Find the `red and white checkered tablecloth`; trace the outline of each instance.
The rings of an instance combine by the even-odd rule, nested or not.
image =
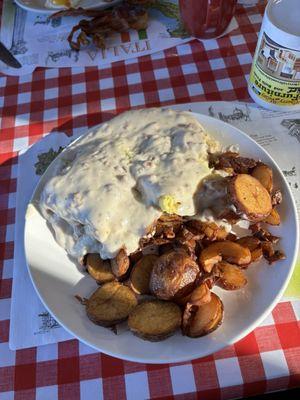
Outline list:
[[[186,363],[167,365],[146,365],[123,361],[99,353],[75,340],[23,350],[9,351],[8,342],[13,259],[15,206],[16,190],[17,152],[52,131],[70,132],[97,124],[124,110],[134,107],[146,107],[208,100],[249,100],[246,84],[263,12],[263,6],[249,9],[238,8],[237,17],[239,28],[225,37],[202,44],[196,40],[154,55],[117,63],[111,66],[76,69],[38,69],[31,75],[19,77],[0,76],[0,99],[1,115],[0,154],[0,400],[27,400],[126,399],[226,399],[246,396],[293,387],[300,386],[300,302],[284,302],[279,304],[263,324],[241,341],[213,355]]]

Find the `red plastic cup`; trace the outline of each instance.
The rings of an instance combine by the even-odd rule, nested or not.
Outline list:
[[[228,26],[234,14],[237,0],[179,0],[181,18],[186,29],[191,35],[201,39],[207,39],[216,37],[222,34]]]

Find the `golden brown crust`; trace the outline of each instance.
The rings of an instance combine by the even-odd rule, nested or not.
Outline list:
[[[249,248],[250,252],[254,250],[261,245],[260,241],[258,238],[251,236],[245,236],[236,240],[236,243],[240,244],[241,246]]]
[[[271,212],[268,216],[264,221],[265,222],[270,225],[276,226],[280,225],[281,221],[280,216],[278,212],[274,207]]]
[[[269,264],[271,264],[280,260],[282,260],[286,259],[286,258],[285,254],[281,251],[280,250],[276,250],[273,255],[269,257],[265,257],[267,260]]]
[[[90,274],[98,283],[108,282],[94,292],[89,299],[78,298],[85,307],[89,319],[102,326],[112,327],[128,318],[128,324],[131,331],[140,338],[151,341],[161,341],[173,334],[181,324],[183,334],[192,338],[207,335],[216,329],[222,323],[224,311],[222,302],[218,296],[210,291],[215,284],[226,290],[239,290],[247,284],[247,279],[242,269],[263,256],[270,263],[286,258],[283,253],[274,249],[274,245],[279,239],[261,227],[261,222],[276,225],[280,225],[280,216],[275,206],[281,202],[282,196],[280,191],[273,192],[273,173],[269,167],[254,160],[240,157],[237,153],[227,153],[218,158],[216,166],[229,171],[232,176],[225,178],[229,204],[234,206],[222,211],[218,216],[233,224],[242,218],[250,220],[252,235],[240,238],[213,222],[205,222],[175,215],[164,214],[152,224],[147,236],[140,239],[140,247],[133,253],[128,256],[125,249],[121,249],[115,258],[109,262],[101,260],[99,254],[89,254],[84,257],[84,263]],[[114,279],[128,280],[122,285]]]
[[[269,193],[261,183],[255,178],[246,174],[239,174],[229,180],[228,191],[230,200],[237,209],[238,213],[245,214],[250,221],[258,222],[264,220],[270,213],[272,209],[271,197]]]
[[[224,260],[234,264],[241,265],[248,265],[251,261],[251,254],[249,249],[238,244],[239,243],[228,241],[221,242],[214,242],[204,249],[202,251],[199,258],[199,262],[204,271],[210,273],[215,265],[221,261]]]
[[[130,261],[129,257],[128,257],[125,249],[120,249],[120,250],[115,258],[111,260],[111,266],[113,274],[118,278],[120,278],[124,276],[128,270],[130,266]]]
[[[219,297],[215,293],[211,293],[211,301],[200,306],[191,306],[188,302],[187,307],[187,317],[185,321],[183,319],[183,334],[193,338],[201,337],[210,333],[219,327],[222,323],[224,310],[223,309],[223,304]],[[188,318],[188,313],[190,315]]]
[[[244,274],[242,270],[238,267],[223,261],[217,265],[217,267],[220,273],[220,276],[216,283],[219,286],[226,290],[237,290],[243,288],[247,283],[247,279]]]
[[[223,170],[231,174],[236,173],[250,173],[257,164],[256,160],[250,158],[240,157],[239,153],[233,152],[228,151],[228,152],[223,153],[216,156],[212,155],[210,162],[210,166],[217,170]]]
[[[191,294],[189,299],[189,303],[194,304],[192,305],[200,306],[211,301],[211,293],[209,288],[207,284],[204,282],[196,288],[195,288]]]
[[[150,286],[151,293],[152,293],[157,297],[164,300],[169,300],[175,297],[181,297],[183,296],[193,289],[193,285],[199,273],[199,268],[196,262],[183,251],[172,251],[159,257],[156,262],[151,273]]]
[[[137,294],[150,294],[150,288],[149,286],[151,274],[154,264],[159,257],[153,254],[149,254],[142,257],[133,267],[130,275],[131,287]]]
[[[261,245],[260,247],[256,248],[255,250],[251,251],[251,262],[255,262],[260,260],[263,256],[263,253]]]
[[[185,306],[188,302],[193,305],[197,305],[198,306],[210,301],[211,297],[211,294],[210,289],[207,283],[208,282],[203,282],[198,286],[189,294],[183,297],[176,299],[176,303],[182,306]]]
[[[98,284],[101,284],[115,280],[115,277],[113,273],[110,264],[111,263],[107,260],[102,260],[99,254],[95,253],[89,253],[88,255],[87,253],[85,264],[86,264],[86,268],[88,272],[93,279],[95,279]]]
[[[176,234],[179,230],[182,224],[183,220],[184,219],[180,216],[175,214],[167,214],[163,213],[159,218],[156,223],[154,228],[155,230],[155,236],[170,239],[174,238]]]
[[[96,324],[103,326],[112,326],[126,319],[131,311],[137,304],[137,300],[135,295],[131,289],[117,282],[109,282],[97,289],[86,302],[86,311],[89,319]]]
[[[242,246],[245,247],[249,249],[251,253],[251,262],[254,262],[262,258],[262,249],[260,240],[258,238],[251,236],[244,236],[246,237],[238,238],[236,242]]]
[[[265,188],[269,193],[271,193],[273,189],[273,172],[271,168],[264,164],[259,164],[259,165],[255,167],[251,174],[251,175],[259,181]]]
[[[220,226],[219,226],[214,222],[204,222],[197,220],[193,219],[189,219],[185,224],[186,226],[192,233],[196,235],[200,235],[200,238],[206,238],[211,241],[220,240],[225,240],[228,234],[228,233],[224,227]]]
[[[275,244],[279,242],[280,238],[271,234],[268,230],[261,227],[260,224],[253,224],[252,226],[251,224],[249,228],[252,232],[254,237],[258,238],[261,242],[266,241],[268,241]]]
[[[128,326],[133,333],[145,340],[154,341],[160,341],[165,339],[172,335],[180,326],[182,317],[180,308],[175,303],[158,300],[152,300],[150,301],[146,301],[140,304],[130,313],[128,321]]]

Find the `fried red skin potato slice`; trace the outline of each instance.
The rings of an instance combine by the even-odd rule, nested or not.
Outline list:
[[[258,164],[253,170],[251,174],[251,175],[259,181],[266,189],[269,193],[271,193],[273,189],[273,172],[271,168],[264,164]]]
[[[126,320],[129,314],[137,305],[137,300],[135,295],[130,288],[117,282],[109,282],[100,287],[92,294],[90,298],[85,300],[84,303],[86,307],[86,312],[89,319],[96,324],[102,326],[107,327],[112,326],[125,320]]]
[[[102,284],[115,280],[115,276],[114,275],[111,268],[110,263],[108,260],[102,260],[102,259],[99,254],[95,253],[88,253],[85,260],[85,265],[88,272],[93,279],[95,279],[98,284]]]
[[[210,273],[215,265],[223,260],[240,266],[249,264],[251,261],[251,253],[249,249],[235,242],[227,241],[221,242],[215,242],[211,244],[207,247],[203,249],[200,255],[199,260],[200,265],[206,273]]]
[[[261,183],[255,178],[246,174],[239,174],[231,179],[228,186],[228,192],[230,200],[236,208],[238,213],[246,215],[248,220],[255,222],[263,221],[271,213],[272,209],[271,197],[269,193]]]
[[[264,221],[265,222],[270,225],[275,226],[276,226],[280,225],[281,221],[280,216],[278,212],[274,207],[271,212],[268,216]]]
[[[190,294],[180,298],[176,299],[176,303],[182,306],[184,306],[188,303],[199,306],[208,302],[211,300],[211,294],[210,289],[207,283],[203,282],[190,293]]]
[[[171,336],[181,325],[182,314],[179,306],[174,303],[155,299],[157,300],[152,300],[143,302],[133,309],[128,318],[128,326],[133,333],[142,339],[155,342],[164,340]]]
[[[222,302],[218,296],[214,293],[211,293],[211,301],[200,306],[195,306],[188,303],[185,310],[186,320],[183,319],[182,330],[183,334],[192,338],[195,338],[207,335],[217,329],[221,324],[223,320],[224,311]]]
[[[216,283],[217,285],[218,286],[226,290],[237,290],[243,288],[247,283],[247,279],[244,274],[242,270],[238,267],[229,263],[222,261],[217,266],[217,267],[220,272],[220,276]]]
[[[238,238],[236,242],[242,246],[247,248],[250,250],[251,254],[251,262],[253,262],[257,261],[262,258],[263,255],[261,243],[259,239],[255,237],[251,236],[244,236],[246,237]]]
[[[185,251],[179,249],[178,251],[172,251],[161,256],[156,261],[151,274],[150,283],[150,287],[151,293],[155,295],[157,298],[165,300],[170,300],[176,297],[182,297],[192,291],[194,283],[199,273],[199,268],[196,262],[190,257],[189,257]]]
[[[131,265],[132,264],[134,264],[140,260],[143,256],[143,252],[140,250],[138,250],[134,252],[129,255]]]
[[[128,257],[125,249],[120,249],[120,250],[115,258],[111,260],[111,266],[113,274],[118,278],[122,278],[127,272],[130,266],[130,261],[129,257]]]
[[[149,254],[142,257],[133,267],[131,271],[130,278],[131,283],[130,284],[131,288],[138,294],[150,294],[150,286],[149,286],[151,274],[154,264],[159,257],[153,254]]]
[[[192,305],[200,306],[211,301],[211,292],[207,284],[204,282],[196,288],[195,288],[191,294],[189,299],[189,303],[194,304]]]

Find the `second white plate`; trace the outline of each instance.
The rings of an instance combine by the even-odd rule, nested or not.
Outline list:
[[[42,14],[51,14],[65,8],[63,7],[59,8],[54,8],[46,6],[46,0],[15,0],[15,3],[25,10]],[[113,6],[120,2],[120,0],[114,0],[109,2],[102,0],[81,0],[77,7],[81,7],[85,9],[104,9]]]

